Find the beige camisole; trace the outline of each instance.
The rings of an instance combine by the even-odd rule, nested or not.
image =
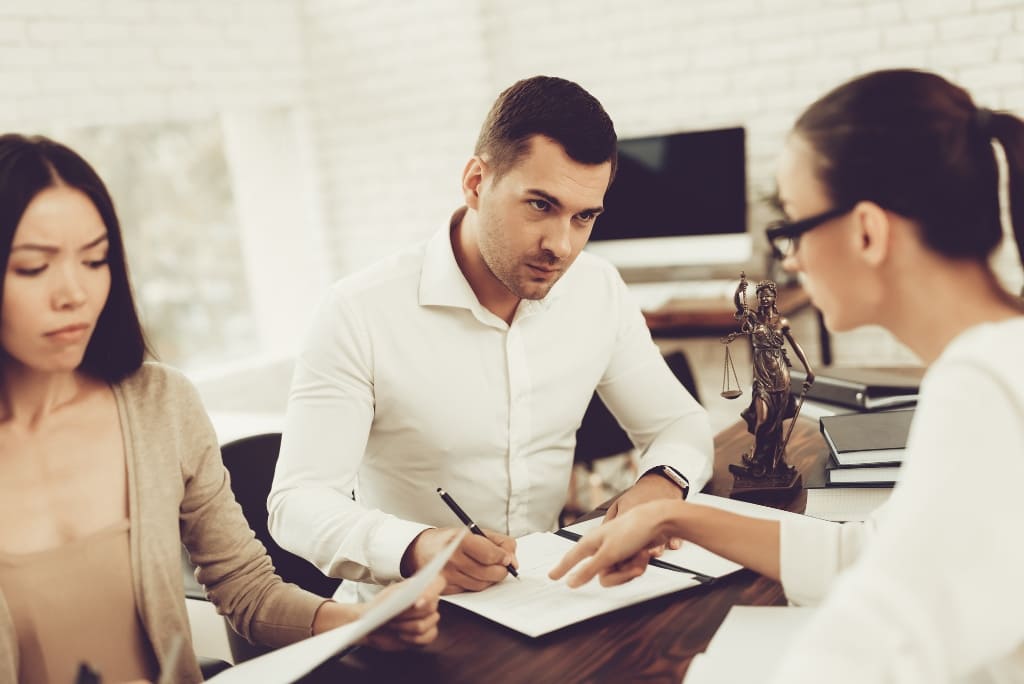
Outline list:
[[[156,659],[138,616],[133,590],[129,541],[129,523],[127,519],[58,548],[24,554],[0,553],[0,588],[11,614],[18,642],[20,684],[52,683],[74,683],[80,663],[84,662],[100,673],[104,681],[114,682],[141,679],[155,680],[158,670]]]

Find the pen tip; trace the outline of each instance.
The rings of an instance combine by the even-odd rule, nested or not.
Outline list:
[[[438,487],[436,491],[438,492],[436,493],[443,494],[444,492],[444,490],[442,488]]]

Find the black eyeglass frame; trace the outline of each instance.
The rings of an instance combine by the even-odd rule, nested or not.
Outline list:
[[[774,222],[767,227],[765,233],[774,257],[779,260],[785,259],[788,255],[781,250],[776,243],[777,240],[786,238],[793,241],[793,253],[799,248],[799,238],[804,234],[826,222],[844,215],[853,210],[856,205],[850,205],[831,209],[821,213],[796,221],[781,220]]]

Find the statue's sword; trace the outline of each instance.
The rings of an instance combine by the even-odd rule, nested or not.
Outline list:
[[[807,391],[808,390],[803,388],[799,397],[795,413],[788,428],[786,435],[780,447],[776,452],[773,463],[772,472],[777,468],[778,464],[783,458],[785,450],[793,430],[802,408]]]

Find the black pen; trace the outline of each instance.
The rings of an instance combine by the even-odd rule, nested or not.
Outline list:
[[[471,533],[487,538],[486,534],[480,529],[477,525],[461,508],[448,493],[441,488],[437,488],[438,493],[446,505],[452,510],[462,523],[466,525]],[[515,568],[510,564],[506,566],[509,573],[518,579],[518,574]]]

